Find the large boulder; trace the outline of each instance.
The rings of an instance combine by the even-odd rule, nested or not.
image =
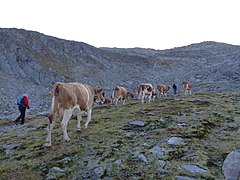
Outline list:
[[[226,179],[227,180],[240,180],[240,150],[235,150],[237,151],[232,151],[227,157],[224,161],[222,168],[222,170]]]

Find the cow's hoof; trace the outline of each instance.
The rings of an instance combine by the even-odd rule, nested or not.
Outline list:
[[[70,141],[70,140],[69,136],[68,138],[63,139],[68,142]]]
[[[51,147],[51,143],[46,143],[45,142],[44,147],[50,148],[48,147]]]

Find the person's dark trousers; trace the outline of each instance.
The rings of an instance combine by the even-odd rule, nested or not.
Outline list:
[[[174,95],[176,95],[176,91],[178,90],[174,89]]]
[[[21,114],[19,116],[15,121],[16,123],[20,121],[21,118],[21,124],[24,124],[25,117],[26,107],[24,107],[20,105],[19,106],[19,110]]]

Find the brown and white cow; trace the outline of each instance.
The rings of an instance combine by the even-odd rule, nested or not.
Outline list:
[[[151,98],[153,94],[153,88],[151,84],[147,83],[141,83],[138,87],[139,100],[140,98],[143,105],[144,104],[144,100],[145,96],[148,96],[149,100],[150,103],[151,99]]]
[[[160,94],[159,98],[160,97],[162,96],[163,97],[167,97],[167,93],[170,89],[170,86],[162,84],[158,84],[157,86],[157,90]]]
[[[123,104],[125,104],[126,96],[127,98],[127,93],[126,88],[118,86],[117,86],[113,89],[112,98],[112,103],[115,103],[116,106],[119,100],[123,100]]]
[[[190,94],[191,96],[192,83],[191,83],[187,81],[183,81],[182,83],[182,87],[185,95]]]
[[[47,147],[51,147],[51,136],[56,116],[58,116],[61,121],[61,124],[63,132],[63,140],[69,141],[70,139],[67,133],[67,126],[70,119],[73,113],[77,112],[77,119],[78,121],[77,126],[77,130],[80,131],[81,129],[80,121],[81,121],[83,113],[87,112],[87,119],[82,129],[86,129],[91,119],[92,110],[94,103],[94,99],[97,101],[104,101],[103,93],[103,89],[99,87],[95,89],[92,86],[80,83],[62,83],[58,82],[55,83],[51,92],[51,106],[49,118],[48,128],[48,133],[45,145]]]

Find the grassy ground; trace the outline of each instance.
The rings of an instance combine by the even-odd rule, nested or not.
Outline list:
[[[64,142],[59,121],[56,123],[54,129],[52,136],[52,148],[47,148],[43,147],[44,142],[47,134],[46,127],[48,122],[46,116],[36,116],[28,117],[26,125],[20,126],[12,125],[6,120],[0,122],[0,127],[5,131],[0,137],[0,179],[119,179],[154,179],[158,178],[169,179],[173,179],[177,176],[184,176],[202,179],[224,179],[221,169],[222,164],[228,153],[232,151],[240,148],[239,135],[240,113],[239,109],[240,105],[240,94],[226,93],[200,93],[189,96],[180,96],[176,98],[158,99],[150,103],[146,102],[143,106],[138,100],[127,101],[126,105],[112,106],[113,105],[99,106],[94,108],[93,115],[88,127],[84,132],[80,133],[76,131],[76,119],[72,118],[68,127],[68,132],[71,142]],[[208,171],[208,173],[190,173],[181,167],[186,164],[196,165]],[[180,137],[184,139],[185,144],[177,146],[170,145],[166,142],[172,137]],[[164,151],[164,155],[157,156],[150,152],[150,149],[156,146],[161,147]],[[135,126],[130,123],[137,120],[145,123],[143,126]],[[142,155],[147,159],[139,158],[139,155]],[[56,172],[56,167],[62,169]],[[159,161],[165,162],[163,166]],[[87,118],[83,117],[83,121]]]

